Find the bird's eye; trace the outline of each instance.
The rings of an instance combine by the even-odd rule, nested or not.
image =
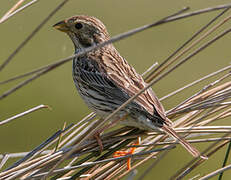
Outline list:
[[[80,23],[76,23],[75,26],[76,29],[80,29],[84,26]]]

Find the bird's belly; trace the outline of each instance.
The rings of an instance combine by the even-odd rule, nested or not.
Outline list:
[[[104,117],[108,115],[121,105],[112,101],[114,100],[112,100],[108,99],[110,98],[105,97],[105,94],[103,94],[88,87],[83,86],[81,83],[76,82],[75,84],[78,91],[80,95],[89,108],[93,110],[98,115]]]

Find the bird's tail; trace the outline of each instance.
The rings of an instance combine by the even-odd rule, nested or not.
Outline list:
[[[177,134],[176,131],[175,131],[170,127],[168,125],[164,124],[162,127],[163,131],[172,137],[178,140],[181,145],[190,153],[195,157],[200,157],[204,159],[208,159],[207,158],[206,156],[202,156],[199,151],[184,139]]]

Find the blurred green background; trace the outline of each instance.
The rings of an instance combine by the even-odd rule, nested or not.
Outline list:
[[[24,73],[66,57],[73,54],[73,48],[72,43],[66,35],[52,28],[52,25],[63,19],[74,15],[81,14],[89,15],[98,17],[106,25],[111,36],[118,34],[139,26],[153,22],[178,11],[183,7],[188,6],[195,10],[230,2],[228,0],[218,1],[204,0],[206,1],[196,0],[192,1],[184,0],[173,1],[159,0],[116,0],[118,1],[106,0],[97,1],[89,0],[70,0],[62,9],[57,12],[34,38],[16,55],[12,61],[0,74],[0,81],[4,80],[16,75]],[[8,97],[0,101],[0,121],[40,104],[45,104],[52,107],[52,111],[46,110],[39,111],[26,116],[0,127],[0,153],[8,153],[29,151],[63,126],[64,122],[71,123],[75,123],[90,112],[77,93],[72,79],[71,62],[62,66],[29,84]],[[160,63],[172,52],[195,33],[199,28],[205,24],[219,12],[218,11],[209,13],[166,24],[143,32],[114,44],[123,57],[141,73],[156,61]],[[159,98],[205,75],[228,65],[230,61],[230,35],[226,36],[179,68],[153,87]],[[61,2],[61,0],[56,0],[48,1],[42,0],[0,25],[0,40],[1,44],[0,53],[0,63],[2,63],[36,26],[49,14],[51,10]],[[177,151],[173,151],[146,178],[157,177],[154,179],[166,179],[192,157],[182,148],[177,148]],[[204,174],[221,167],[224,151],[220,151],[204,165],[194,171],[190,176],[198,174]],[[165,108],[169,109],[194,93],[204,86],[205,82],[178,95],[163,101]],[[17,2],[15,1],[1,0],[0,17]],[[0,87],[1,94],[21,81],[16,81]],[[138,169],[141,173],[151,161]],[[231,173],[226,172],[224,178],[228,180]],[[230,125],[227,121],[218,122],[221,124]],[[226,27],[230,26],[231,22],[224,26]],[[205,149],[204,145],[201,149]]]

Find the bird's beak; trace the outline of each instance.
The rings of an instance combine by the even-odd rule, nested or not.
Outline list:
[[[63,32],[68,32],[69,31],[69,27],[67,25],[65,21],[61,21],[57,23],[52,26],[58,30],[62,31]]]

